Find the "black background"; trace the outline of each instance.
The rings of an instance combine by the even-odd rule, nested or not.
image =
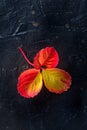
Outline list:
[[[78,130],[87,130],[87,0],[0,0],[0,130]],[[70,89],[66,92],[60,95],[52,94],[44,87],[39,95],[32,99],[26,99],[20,96],[17,91],[17,85],[18,75],[26,69],[30,68],[17,48],[21,45],[32,62],[35,55],[38,51],[44,47],[49,46],[53,46],[59,52],[60,60],[58,67],[64,69],[70,73],[72,77],[72,85]]]

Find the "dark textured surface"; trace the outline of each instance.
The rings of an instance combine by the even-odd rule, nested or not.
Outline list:
[[[87,0],[0,0],[0,130],[87,130]],[[23,58],[17,49],[21,44],[24,49],[31,61],[32,61],[35,54],[42,48],[48,46],[54,46],[59,53],[60,57],[60,62],[58,67],[64,69],[70,73],[73,80],[72,85],[70,90],[60,95],[53,94],[48,92],[44,87],[39,95],[32,99],[27,99],[20,97],[18,93],[16,88],[18,75],[24,70],[30,67]]]

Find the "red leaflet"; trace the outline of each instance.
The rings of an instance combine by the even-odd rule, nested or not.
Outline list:
[[[57,52],[56,51],[53,47],[46,47],[46,48],[39,51],[36,55],[34,59],[34,64],[35,68],[40,68],[42,66],[49,68],[53,68],[56,67],[59,61],[59,57]]]
[[[19,76],[18,81],[19,81],[18,84],[18,91],[20,94],[20,95],[25,97],[28,98],[36,96],[40,91],[42,87],[42,76],[39,70],[33,69],[29,69],[25,71]]]
[[[45,48],[40,50],[36,55],[34,59],[34,63],[32,64],[28,59],[22,49],[23,48],[19,48],[19,49],[23,55],[25,59],[28,63],[29,64],[33,66],[34,67],[33,69],[29,69],[20,74],[19,78],[18,79],[18,83],[17,87],[18,91],[19,92],[21,96],[28,98],[32,98],[38,94],[41,90],[43,83],[43,81],[46,87],[49,91],[54,93],[59,94],[63,92],[68,90],[70,88],[71,82],[71,75],[70,77],[69,73],[65,72],[64,70],[55,68],[57,65],[59,61],[59,57],[57,51],[52,47],[47,47]],[[41,70],[43,71],[40,71]]]

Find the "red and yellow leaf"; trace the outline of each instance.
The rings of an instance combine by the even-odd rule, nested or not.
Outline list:
[[[57,94],[61,94],[62,92],[66,91],[70,88],[71,82],[71,76],[65,71],[64,70],[55,68],[59,62],[59,56],[56,50],[52,47],[47,47],[45,48],[40,50],[36,55],[34,59],[34,61],[32,64],[30,61],[27,57],[23,50],[21,49],[23,48],[19,48],[19,49],[27,62],[28,62],[28,64],[36,68],[32,69],[29,69],[20,74],[19,78],[18,79],[18,83],[17,88],[20,95],[27,98],[32,98],[38,94],[41,90],[43,84],[43,80],[46,87],[49,91]]]
[[[20,74],[19,78],[18,79],[18,84],[17,88],[20,95],[27,98],[31,98],[37,95],[40,91],[42,87],[42,83],[43,85],[42,80],[42,73],[41,75],[40,70],[33,69],[29,69]]]
[[[68,73],[63,70],[55,68],[50,68],[52,69],[43,69],[42,71],[42,75],[44,82],[45,85],[47,89],[51,92],[53,92],[59,94],[63,92],[68,90],[70,88],[71,82],[71,77]]]
[[[36,55],[34,59],[34,64],[35,68],[40,68],[42,66],[49,68],[55,68],[57,65],[59,61],[59,57],[57,51],[52,47],[47,47],[45,48],[40,50]]]

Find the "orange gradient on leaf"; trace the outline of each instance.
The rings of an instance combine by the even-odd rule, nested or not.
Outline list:
[[[45,49],[41,49],[36,55],[34,59],[34,62],[35,68],[41,68],[39,67],[44,66],[48,68],[55,68],[59,62],[59,57],[57,51],[52,47],[46,47]]]

